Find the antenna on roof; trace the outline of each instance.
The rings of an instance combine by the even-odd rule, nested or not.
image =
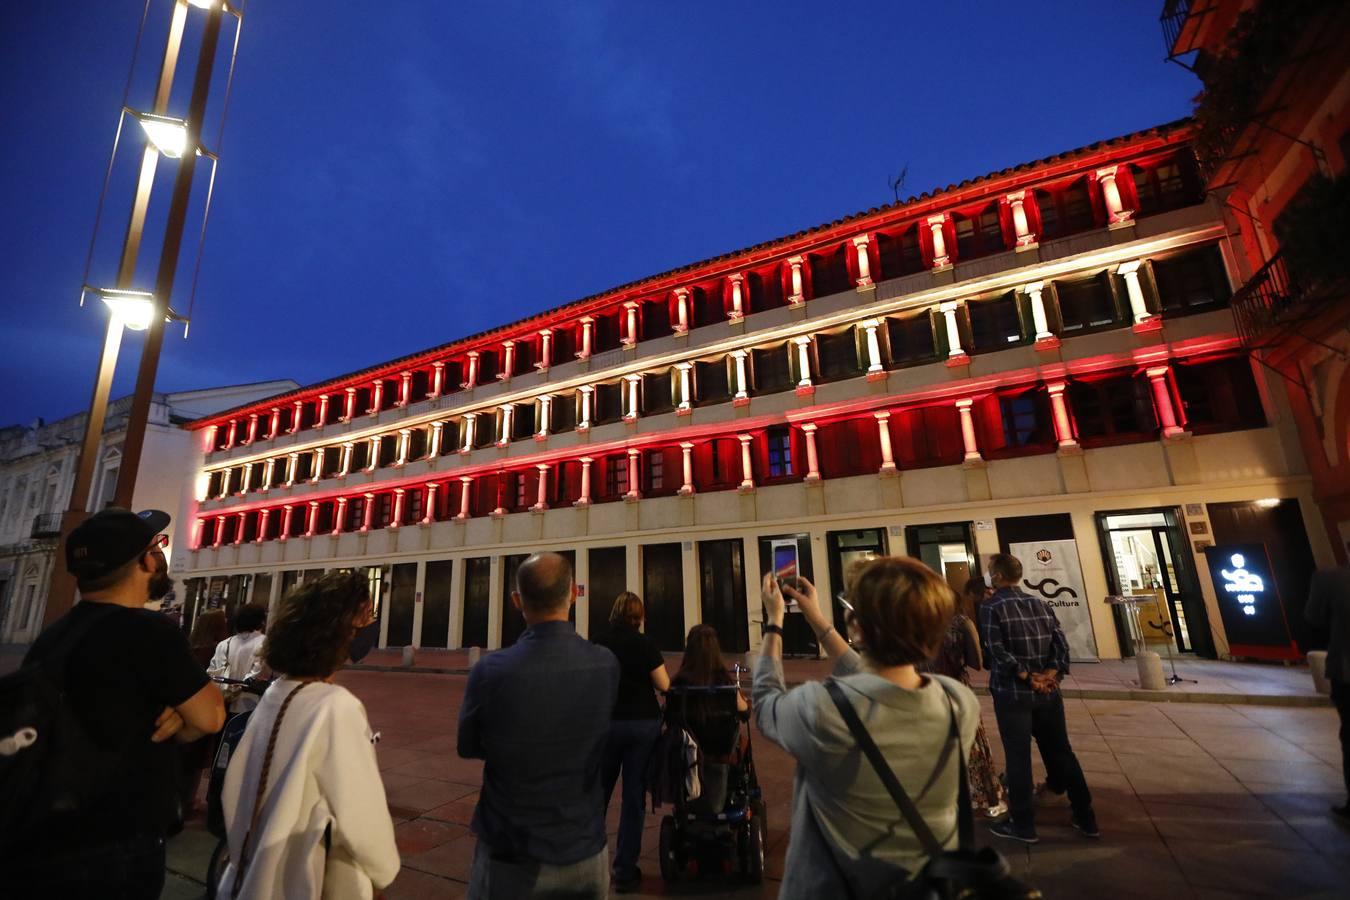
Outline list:
[[[893,192],[895,201],[897,204],[900,199],[900,192],[906,180],[908,171],[908,163],[906,162],[899,173],[887,181]]]

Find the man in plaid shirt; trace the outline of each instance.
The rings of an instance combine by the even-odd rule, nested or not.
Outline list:
[[[1073,812],[1070,823],[1086,837],[1099,837],[1090,791],[1069,741],[1059,681],[1069,669],[1068,642],[1051,608],[1045,601],[1021,591],[1023,566],[1015,556],[1000,554],[993,557],[989,567],[995,594],[978,608],[979,629],[989,655],[990,688],[1005,755],[1010,818],[990,826],[994,835],[1031,844],[1037,843],[1032,789],[1031,742],[1034,738],[1048,767],[1066,787]]]

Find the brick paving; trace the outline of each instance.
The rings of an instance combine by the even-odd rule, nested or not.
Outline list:
[[[1159,702],[1074,697],[1066,699],[1069,728],[1094,796],[1104,839],[1090,843],[1068,828],[1068,806],[1051,805],[1040,816],[1041,843],[1035,847],[1001,846],[1019,872],[1051,898],[1166,898],[1273,897],[1344,898],[1350,893],[1350,831],[1330,820],[1328,806],[1343,799],[1334,711],[1326,708]],[[385,895],[391,900],[463,897],[474,840],[467,827],[481,781],[481,764],[456,758],[453,735],[465,680],[459,675],[348,670],[338,680],[361,697],[381,738],[378,752],[404,867]],[[769,809],[770,844],[766,884],[756,889],[714,877],[667,886],[660,879],[655,858],[658,816],[649,816],[644,840],[642,897],[756,898],[777,896],[786,848],[793,765],[788,757],[756,734],[755,754]],[[213,840],[196,825],[172,842],[165,898],[197,898]],[[984,717],[996,754],[1000,755],[990,700],[983,698]],[[608,818],[612,837],[617,821],[617,801]]]

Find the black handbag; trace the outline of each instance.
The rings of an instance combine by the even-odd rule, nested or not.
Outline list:
[[[1005,858],[994,848],[976,849],[965,755],[961,750],[959,731],[955,708],[949,694],[950,724],[948,742],[955,742],[959,763],[958,850],[950,851],[943,848],[903,788],[838,683],[831,679],[825,682],[826,689],[859,746],[890,794],[929,858],[915,878],[898,879],[880,892],[878,900],[980,900],[987,897],[1002,900],[1041,900],[1040,891],[1015,879]]]

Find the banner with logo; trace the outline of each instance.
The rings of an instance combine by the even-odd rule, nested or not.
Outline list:
[[[1072,661],[1098,661],[1098,655],[1077,548],[1075,539],[1010,544],[1009,550],[1023,565],[1023,589],[1032,595],[1045,599],[1053,608],[1068,641]]]

